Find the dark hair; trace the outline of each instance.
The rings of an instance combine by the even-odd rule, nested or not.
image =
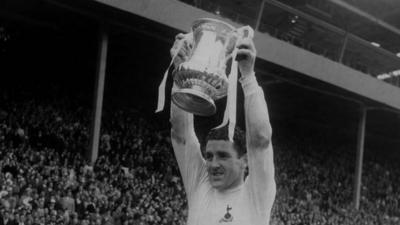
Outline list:
[[[236,125],[235,127],[233,139],[234,147],[237,153],[239,158],[246,154],[247,153],[245,132],[238,127]],[[210,130],[206,138],[206,142],[207,144],[209,140],[220,140],[229,141],[228,130],[228,125],[225,126],[220,128]]]

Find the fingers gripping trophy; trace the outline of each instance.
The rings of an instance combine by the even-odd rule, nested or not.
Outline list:
[[[263,91],[257,82],[254,71],[256,52],[253,42],[253,31],[248,25],[237,29],[227,23],[213,19],[199,19],[194,22],[190,33],[177,35],[171,51],[172,58],[170,66],[174,65],[173,76],[174,83],[171,95],[171,140],[184,184],[189,206],[188,225],[197,224],[261,225],[268,224],[271,210],[275,198],[276,188],[274,174],[273,152],[271,141],[272,130]],[[199,143],[194,130],[193,115],[210,116],[217,112],[215,101],[227,96],[227,102],[224,117],[221,125],[211,130],[207,136],[204,157],[201,152]],[[239,80],[245,96],[244,110],[245,114],[246,134],[235,126],[236,120],[236,97],[239,69],[241,76]],[[157,111],[163,110],[165,95],[165,84],[168,73],[169,67],[159,88],[159,99]],[[245,176],[247,170],[249,175]]]

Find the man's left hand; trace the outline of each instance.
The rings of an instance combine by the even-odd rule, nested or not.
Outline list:
[[[239,69],[241,74],[242,74],[242,78],[244,78],[252,74],[254,74],[254,68],[256,56],[256,51],[253,40],[250,38],[244,38],[238,42],[237,49],[238,47],[237,56]]]

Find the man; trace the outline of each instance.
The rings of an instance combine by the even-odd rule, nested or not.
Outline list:
[[[202,156],[199,143],[194,130],[193,115],[182,110],[172,103],[171,108],[171,135],[172,143],[187,195],[189,211],[187,225],[212,225],[216,224],[239,225],[265,225],[269,223],[271,209],[275,198],[276,188],[274,177],[273,149],[271,142],[271,136],[272,132],[270,124],[268,111],[263,92],[256,80],[254,72],[254,67],[256,56],[256,52],[253,41],[245,37],[238,45],[238,54],[242,59],[238,63],[241,76],[240,80],[245,96],[245,106],[246,136],[236,128],[233,142],[229,141],[227,127],[211,131],[207,137],[205,160]],[[191,44],[186,42],[181,49],[177,49],[179,42],[183,41],[184,34],[179,34],[171,51],[171,55],[179,51],[175,61],[175,66],[187,59],[190,52]],[[248,167],[249,174],[245,180],[245,172]]]

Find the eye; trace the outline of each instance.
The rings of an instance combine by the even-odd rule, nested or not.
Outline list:
[[[205,154],[205,159],[208,161],[212,160],[213,154],[208,152]]]
[[[218,157],[222,159],[226,159],[230,157],[230,155],[228,153],[224,152],[218,152]]]

